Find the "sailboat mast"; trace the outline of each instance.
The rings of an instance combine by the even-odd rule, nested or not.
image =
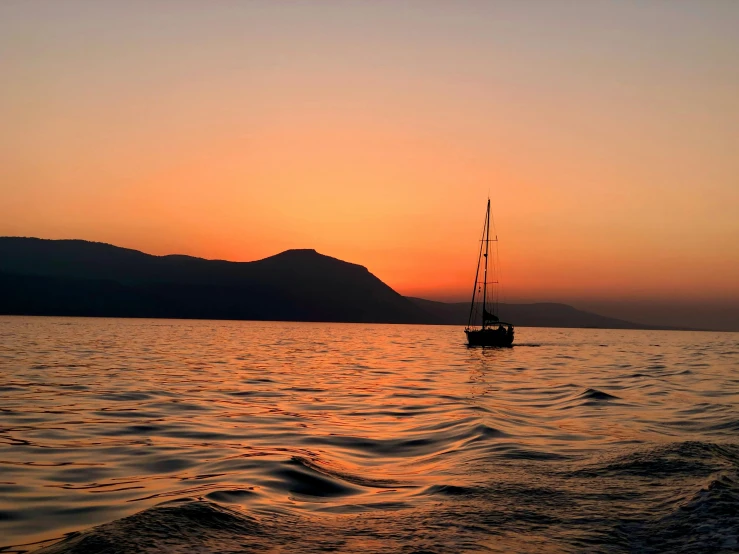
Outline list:
[[[482,237],[480,243],[480,250],[478,256],[478,261],[476,270],[471,302],[470,307],[470,313],[468,319],[468,327],[471,327],[473,324],[473,317],[475,305],[475,299],[479,285],[479,280],[478,282],[479,274],[480,264],[482,257],[483,248],[483,244],[485,236],[485,225],[484,223],[482,233]]]
[[[486,321],[485,321],[487,286],[488,257],[489,251],[489,246],[490,238],[489,240],[490,220],[490,199],[488,198],[486,214],[486,223],[485,246],[485,251],[484,255],[485,259],[483,293],[482,328],[484,331]]]

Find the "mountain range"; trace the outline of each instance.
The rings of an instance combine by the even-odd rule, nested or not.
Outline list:
[[[365,267],[320,254],[310,249],[290,250],[258,261],[238,262],[205,259],[181,255],[156,256],[107,244],[77,240],[53,240],[18,237],[0,237],[0,315],[40,315],[305,321],[465,325],[469,311],[469,303],[446,303],[402,296],[371,273]],[[536,303],[532,304],[500,304],[500,319],[524,326],[620,328],[625,330],[651,327],[578,310],[566,304]]]

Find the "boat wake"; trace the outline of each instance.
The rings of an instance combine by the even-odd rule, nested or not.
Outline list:
[[[413,493],[429,501],[411,504],[382,502],[382,490],[399,484],[332,470],[309,459],[294,456],[280,473],[284,487],[299,496],[325,497],[350,496],[360,488],[376,488],[376,504],[359,504],[348,510],[304,511],[294,504],[268,510],[252,508],[231,491],[212,492],[204,498],[184,498],[164,503],[81,533],[73,533],[58,543],[41,550],[44,554],[120,554],[136,552],[224,552],[292,550],[304,552],[352,551],[395,552],[404,550],[437,552],[530,550],[545,546],[548,551],[592,551],[595,544],[609,544],[613,552],[719,552],[736,550],[739,530],[739,446],[697,442],[686,442],[648,447],[580,460],[487,459],[484,472],[489,478],[464,485],[439,483],[418,489]],[[658,480],[660,487],[644,486],[645,477]]]

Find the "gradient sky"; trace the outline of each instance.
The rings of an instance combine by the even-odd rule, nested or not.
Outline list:
[[[243,261],[265,257],[289,248],[307,248],[363,265],[401,293],[444,299],[466,299],[471,288],[485,201],[490,193],[500,244],[504,300],[739,299],[739,1],[567,1],[407,2],[143,1],[3,0],[0,11],[0,234],[103,241],[156,254],[178,253]]]

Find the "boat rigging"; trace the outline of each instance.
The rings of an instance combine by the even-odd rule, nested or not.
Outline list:
[[[465,330],[469,346],[490,346],[507,347],[512,346],[514,335],[514,328],[512,324],[500,321],[498,314],[498,282],[496,274],[496,264],[492,263],[493,267],[489,280],[490,242],[496,243],[496,254],[497,252],[497,235],[491,240],[490,235],[490,222],[491,218],[490,205],[490,199],[488,198],[484,225],[473,290],[468,323]],[[479,281],[481,267],[484,259],[483,280]]]

